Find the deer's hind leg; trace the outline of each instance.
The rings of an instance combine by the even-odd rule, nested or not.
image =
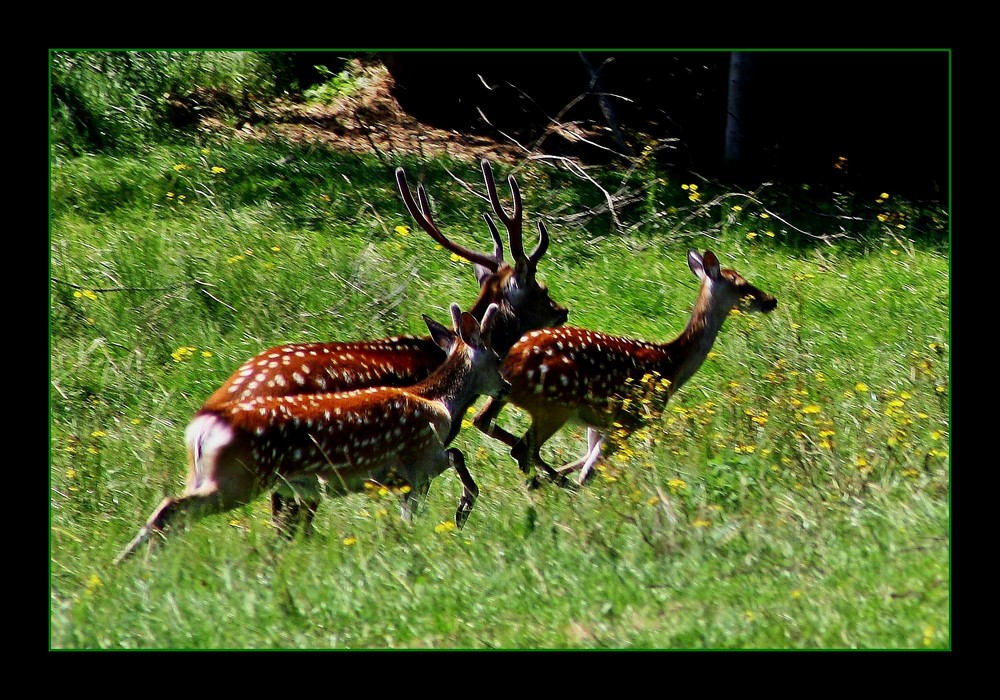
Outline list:
[[[300,531],[307,537],[313,534],[313,522],[321,500],[324,483],[323,479],[315,474],[300,478],[281,480],[271,496],[272,522],[274,527],[283,536],[291,540]]]

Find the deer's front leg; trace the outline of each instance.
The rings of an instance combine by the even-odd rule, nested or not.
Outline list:
[[[465,464],[464,455],[456,448],[451,448],[447,451],[449,460],[459,477],[463,486],[463,492],[455,517],[456,526],[461,529],[467,520],[479,495],[479,490]]]
[[[472,422],[475,427],[489,436],[502,442],[511,447],[517,444],[518,438],[511,433],[495,424],[496,418],[506,405],[506,401],[490,397],[474,417]]]
[[[542,445],[548,440],[567,422],[574,410],[570,406],[549,406],[547,410],[532,416],[532,423],[525,435],[512,448],[511,455],[517,462],[522,472],[529,476],[533,470],[541,471],[545,478],[561,487],[570,487],[572,482],[545,462],[540,453]],[[529,482],[529,489],[541,486],[537,473]]]

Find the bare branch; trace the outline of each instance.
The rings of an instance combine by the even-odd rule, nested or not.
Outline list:
[[[150,292],[171,291],[181,288],[195,286],[200,286],[206,284],[196,280],[189,282],[184,282],[162,287],[130,287],[124,286],[114,287],[94,288],[80,285],[53,277],[49,279],[54,283],[63,285],[73,289],[90,291],[96,293],[129,292]]]
[[[53,277],[49,279],[54,283],[78,290],[85,290],[95,293],[138,292],[167,292],[189,287],[196,288],[214,301],[234,312],[237,310],[208,291],[208,288],[215,286],[197,279],[187,282],[183,282],[161,287],[133,287],[125,286],[94,288],[83,286]]]
[[[619,229],[624,228],[617,213],[613,196],[602,186],[595,180],[577,163],[573,160],[569,158],[561,156],[552,156],[540,155],[531,157],[532,160],[548,160],[560,162],[571,172],[594,185],[605,197],[609,213],[611,214],[613,223]]]

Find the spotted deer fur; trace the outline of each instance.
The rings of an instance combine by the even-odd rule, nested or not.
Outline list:
[[[570,327],[540,329],[526,333],[509,351],[502,365],[503,376],[513,385],[508,399],[494,399],[473,419],[478,428],[512,447],[511,453],[524,473],[530,475],[537,464],[547,477],[563,484],[565,475],[580,468],[579,484],[588,480],[613,427],[629,434],[643,421],[623,408],[628,384],[637,385],[646,376],[656,376],[665,388],[664,402],[689,380],[703,363],[731,309],[741,306],[750,311],[769,312],[778,304],[774,297],[758,289],[733,270],[721,268],[717,257],[709,250],[702,255],[689,250],[688,261],[691,271],[701,281],[698,298],[686,329],[671,342],[659,344]],[[585,456],[556,471],[540,457],[541,446],[571,419],[588,425],[588,448]],[[528,431],[520,439],[495,424],[496,413],[507,401],[527,412],[532,420]]]
[[[496,306],[489,306],[481,323],[452,304],[453,331],[425,317],[433,337],[447,353],[446,361],[425,379],[410,388],[374,387],[346,392],[254,397],[199,411],[187,428],[188,472],[186,487],[181,497],[166,497],[117,559],[120,563],[156,533],[165,533],[192,520],[249,503],[268,490],[281,492],[290,506],[276,513],[280,526],[292,533],[303,521],[308,529],[322,493],[338,496],[363,490],[366,483],[400,486],[403,490],[402,515],[408,520],[417,499],[425,494],[432,478],[452,466],[464,485],[455,520],[462,527],[479,493],[459,449],[447,447],[457,433],[466,410],[479,395],[504,397],[510,386],[499,374],[500,359],[489,344]]]

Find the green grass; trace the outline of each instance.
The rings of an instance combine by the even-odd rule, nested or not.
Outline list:
[[[423,331],[421,312],[445,321],[449,302],[470,305],[477,290],[470,266],[453,261],[419,230],[403,235],[395,227],[413,225],[395,190],[391,167],[405,165],[412,184],[423,174],[442,230],[469,246],[488,249],[482,202],[472,200],[447,171],[481,187],[477,164],[435,160],[392,162],[305,149],[283,165],[288,146],[203,141],[149,149],[142,157],[62,156],[51,165],[50,646],[57,649],[182,648],[768,648],[937,649],[950,647],[949,472],[949,260],[940,215],[898,201],[845,203],[815,192],[783,200],[778,213],[813,234],[845,232],[835,215],[862,215],[832,246],[807,238],[742,197],[715,204],[709,182],[697,203],[677,182],[664,177],[644,206],[622,212],[633,229],[628,236],[611,235],[605,218],[574,225],[551,219],[552,243],[538,273],[578,326],[665,342],[682,330],[698,289],[685,261],[686,248],[713,249],[722,261],[780,300],[770,316],[733,316],[723,329],[712,355],[654,425],[636,437],[577,494],[550,487],[531,492],[502,446],[466,427],[456,439],[482,492],[465,530],[447,529],[461,489],[453,474],[439,476],[413,525],[401,524],[394,501],[356,495],[323,503],[313,539],[284,542],[271,531],[266,501],[203,520],[151,556],[110,565],[163,495],[181,491],[185,469],[183,428],[200,404],[242,361],[270,345],[291,340],[345,340]],[[537,216],[577,211],[601,201],[593,187],[536,163],[518,172],[531,234]],[[545,447],[553,462],[581,455],[584,432],[568,428]],[[523,431],[524,417],[511,408],[499,421]]]

